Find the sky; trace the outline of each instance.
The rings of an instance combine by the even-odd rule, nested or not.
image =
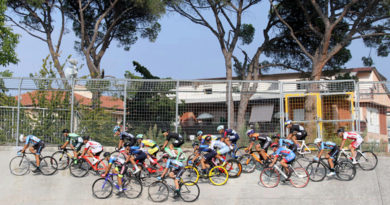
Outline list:
[[[134,73],[132,61],[137,61],[142,65],[148,68],[153,75],[163,78],[169,77],[175,79],[182,80],[208,78],[222,77],[226,76],[224,61],[219,45],[215,36],[206,28],[200,25],[195,24],[177,14],[171,12],[167,12],[160,21],[162,29],[155,42],[140,38],[131,48],[130,51],[125,51],[114,42],[110,46],[102,60],[102,67],[105,71],[105,74],[113,76],[117,78],[124,78],[124,74],[127,69]],[[0,71],[7,69],[13,71],[15,77],[28,77],[30,73],[36,73],[42,68],[42,61],[49,53],[46,43],[42,41],[32,37],[21,29],[14,27],[14,32],[21,35],[16,51],[20,60],[18,64],[5,67],[0,67]],[[262,39],[261,30],[264,26],[264,22],[258,20],[267,18],[267,13],[260,9],[264,7],[263,3],[247,11],[243,20],[244,23],[251,23],[257,29],[253,43],[248,46],[244,46],[239,43],[238,46],[246,51],[252,57],[258,45],[256,42],[261,42]],[[74,50],[74,42],[76,38],[72,32],[69,32],[64,38],[61,48],[61,57],[62,61],[70,55],[78,60],[80,64],[84,64],[78,76],[88,75],[89,73],[84,57]],[[369,55],[370,49],[365,48],[361,40],[353,42],[348,48],[352,51],[352,59],[344,66],[347,68],[363,67],[361,57]],[[371,54],[374,61],[374,65],[386,78],[390,79],[390,57],[385,58],[376,56],[376,51],[372,49]],[[71,24],[68,21],[67,25],[71,31]],[[282,72],[277,69],[274,73]],[[241,52],[237,48],[236,52]],[[260,60],[264,59],[263,55]]]

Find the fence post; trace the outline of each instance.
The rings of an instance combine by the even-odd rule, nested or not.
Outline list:
[[[71,87],[71,114],[70,129],[71,132],[74,132],[73,128],[74,118],[73,120],[74,116],[74,90],[75,82],[74,78],[72,78]]]
[[[356,122],[356,130],[359,134],[361,130],[360,129],[360,120],[361,122],[360,115],[361,117],[360,112],[360,84],[359,82],[355,82],[356,85],[355,90],[355,104],[356,112],[355,112],[357,116],[356,119],[357,119]]]
[[[280,107],[279,105],[280,109],[279,111],[280,115],[280,135],[281,137],[285,135],[284,122],[285,115],[284,110],[284,99],[283,86],[283,82],[279,81],[279,91]]]
[[[12,130],[11,133],[11,140],[14,135],[14,117],[15,119],[14,114],[14,107],[10,108],[12,109],[11,116],[11,120],[12,118],[11,123]],[[8,141],[8,138],[7,139]]]
[[[17,113],[17,120],[16,137],[16,146],[18,146],[18,137],[20,133],[19,134],[20,124],[20,109],[21,93],[21,88],[23,80],[23,78],[21,78],[20,81],[18,89],[18,96]]]
[[[126,132],[126,114],[127,106],[126,108],[127,100],[127,80],[125,80],[124,89],[124,103],[123,107],[124,105],[123,122],[124,129]]]
[[[231,97],[232,95],[231,91],[232,87],[232,83],[231,80],[229,80],[227,81],[228,85],[228,104],[227,102],[228,108],[228,114],[227,127],[228,129],[232,128],[230,127],[231,117],[231,99],[232,101]],[[233,111],[234,113],[234,110]]]
[[[178,95],[179,83],[181,82],[177,81],[176,84],[176,100],[175,115],[175,132],[177,133],[178,131],[179,117],[178,118],[179,110],[179,99]]]

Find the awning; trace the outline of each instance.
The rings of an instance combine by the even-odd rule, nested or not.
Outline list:
[[[256,105],[252,107],[250,119],[249,121],[250,123],[255,122],[270,122],[272,119],[274,107],[273,103],[269,105]]]
[[[214,117],[214,116],[208,113],[204,113],[200,114],[197,118],[199,120],[209,119],[213,119]]]

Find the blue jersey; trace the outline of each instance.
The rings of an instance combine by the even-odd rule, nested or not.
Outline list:
[[[294,142],[292,140],[286,139],[279,139],[279,146],[289,146],[294,145]]]
[[[336,147],[336,143],[329,141],[325,142],[321,142],[321,145],[319,149],[321,150],[326,149],[332,149]]]
[[[172,159],[168,159],[167,163],[166,164],[166,168],[170,168],[177,169],[184,167],[184,164],[181,162],[177,160]]]
[[[41,140],[37,137],[33,135],[28,135],[26,139],[25,145],[26,143],[26,145],[31,143],[33,146],[37,145]]]
[[[134,155],[142,154],[143,152],[140,148],[139,146],[131,146],[130,149],[130,153]]]
[[[279,147],[275,153],[274,151],[273,155],[277,156],[276,157],[280,155],[285,155],[283,156],[287,157],[295,158],[295,153],[289,149],[284,147]]]
[[[222,134],[222,138],[224,138],[228,137],[233,143],[237,142],[237,141],[239,138],[239,136],[235,130],[231,129],[226,129]]]

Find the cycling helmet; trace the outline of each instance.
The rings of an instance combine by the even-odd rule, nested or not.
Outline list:
[[[218,133],[219,131],[224,129],[224,126],[223,125],[219,125],[217,128]]]
[[[85,140],[89,140],[91,138],[88,136],[83,136],[82,139]]]
[[[136,137],[136,139],[143,139],[144,134],[143,136],[143,134],[138,134]]]
[[[202,131],[198,131],[197,134],[197,136],[199,136],[203,135],[203,132]]]
[[[277,143],[273,143],[269,146],[271,146],[271,148],[275,148],[279,147],[279,144]]]
[[[124,147],[130,147],[132,144],[129,142],[125,142],[124,145]]]
[[[323,141],[322,140],[321,138],[316,138],[314,141],[315,145],[316,144]]]
[[[169,131],[170,130],[166,128],[162,128],[161,131],[161,133],[164,133]]]
[[[338,129],[337,132],[337,133],[344,132],[344,128],[342,127]]]
[[[206,136],[205,139],[205,141],[211,141],[211,136]]]
[[[25,137],[22,133],[19,138],[20,142],[24,142],[25,141],[24,137]]]
[[[120,131],[120,125],[119,127],[118,125],[114,127],[113,131],[114,135],[116,132]]]
[[[292,121],[291,120],[287,120],[286,122],[285,120],[285,126],[292,124]]]
[[[249,129],[249,131],[248,129],[246,133],[248,137],[253,134],[254,134],[254,130],[253,129]]]
[[[68,129],[64,129],[63,128],[62,133],[69,133],[69,130]]]
[[[103,156],[105,157],[103,158],[110,157],[111,154],[109,152],[105,152]]]

